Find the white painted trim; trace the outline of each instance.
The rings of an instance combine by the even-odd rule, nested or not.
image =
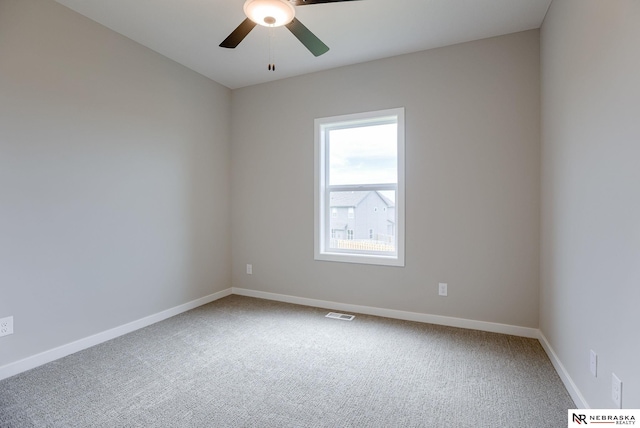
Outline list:
[[[518,336],[537,339],[539,335],[539,329],[511,325],[443,316],[389,309],[341,303],[266,292],[233,287],[233,294],[278,301],[308,306],[318,307],[347,312],[351,312],[404,320],[463,328]]]
[[[314,123],[314,259],[321,261],[353,263],[400,267],[405,267],[405,107],[397,107],[388,109],[321,118],[315,118]],[[396,255],[387,255],[376,253],[367,254],[357,251],[339,250],[329,251],[329,232],[330,208],[327,203],[331,191],[392,190],[394,187],[396,192],[396,203],[395,207],[396,219]],[[356,185],[329,185],[329,171],[327,129],[338,129],[344,127],[374,125],[392,122],[397,122],[397,185],[375,183]]]
[[[223,290],[163,311],[117,327],[75,341],[43,352],[0,367],[0,380],[4,379],[74,353],[99,344],[134,331],[158,322],[232,294],[232,288]]]
[[[120,326],[23,359],[0,367],[0,380],[5,379],[12,376],[134,331],[227,296],[232,294],[303,305],[404,320],[499,333],[538,339],[572,398],[578,408],[590,409],[590,407],[566,370],[564,366],[544,335],[540,330],[532,328],[443,316],[349,304],[286,295],[233,287],[212,294]]]
[[[556,371],[560,377],[571,397],[579,409],[590,409],[590,407],[578,388],[572,379],[557,355],[544,335],[540,330],[538,339],[551,361]]]

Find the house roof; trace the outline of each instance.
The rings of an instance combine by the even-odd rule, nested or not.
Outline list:
[[[383,195],[379,192],[375,191],[354,191],[350,192],[331,192],[330,197],[330,207],[356,207],[371,193],[376,193],[388,207],[393,207],[395,204],[388,198]]]
[[[330,197],[330,207],[355,207],[371,192],[367,191],[356,191],[352,192],[331,192]]]
[[[395,203],[381,193],[380,192],[376,192],[381,199],[385,202],[388,207],[392,207],[395,206]]]

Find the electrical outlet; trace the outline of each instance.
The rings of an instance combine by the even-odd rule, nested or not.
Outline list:
[[[621,380],[613,373],[612,374],[612,398],[613,402],[617,405],[617,408],[622,408],[621,406],[622,384]]]
[[[249,275],[253,274],[252,273],[252,266],[251,264],[247,264],[246,267],[246,273]]]
[[[592,349],[590,352],[590,370],[593,376],[597,378],[597,355]]]
[[[442,296],[446,296],[448,295],[447,288],[447,283],[439,283],[439,295]]]
[[[13,316],[12,316],[0,319],[0,337],[13,334]]]

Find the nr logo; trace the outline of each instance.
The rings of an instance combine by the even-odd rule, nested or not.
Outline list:
[[[583,424],[581,423],[587,424],[586,417],[586,415],[581,414],[577,414],[573,413],[573,422],[579,424]]]

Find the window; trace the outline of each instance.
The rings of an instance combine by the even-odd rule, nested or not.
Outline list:
[[[400,266],[404,266],[404,108],[316,119],[315,130],[315,259],[319,260]],[[347,230],[346,236],[330,233],[337,229]],[[333,216],[340,209],[347,212],[347,216]]]

